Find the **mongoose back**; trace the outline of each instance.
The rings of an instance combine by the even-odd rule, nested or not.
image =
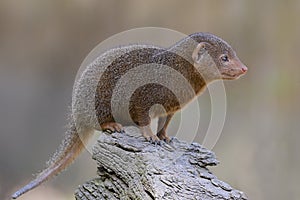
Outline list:
[[[205,90],[207,84],[215,80],[231,80],[236,79],[247,72],[247,67],[240,61],[235,52],[229,44],[220,38],[210,33],[194,33],[184,38],[168,48],[146,45],[130,45],[111,49],[101,55],[83,71],[81,75],[75,83],[72,98],[72,110],[68,129],[66,136],[59,149],[50,160],[47,168],[37,175],[35,179],[12,195],[13,200],[31,190],[52,177],[58,174],[70,164],[84,148],[84,142],[88,140],[94,130],[105,130],[109,132],[123,132],[122,126],[133,125],[139,127],[143,136],[150,142],[156,142],[160,140],[170,141],[166,131],[173,114]],[[172,71],[178,72],[190,86],[192,92],[187,92],[186,87],[181,87],[172,75]],[[139,87],[131,88],[127,85],[137,80],[143,82],[143,77],[147,77],[150,81],[146,82]],[[158,131],[155,135],[150,128],[151,119],[158,117]],[[175,84],[175,92],[165,85],[155,81],[157,77],[158,81],[166,80],[165,83],[171,87]],[[158,104],[165,109],[153,109],[151,114],[149,114],[152,107]],[[124,94],[130,90],[130,98],[125,101]],[[126,76],[130,72],[134,77]],[[120,85],[121,79],[125,84]]]

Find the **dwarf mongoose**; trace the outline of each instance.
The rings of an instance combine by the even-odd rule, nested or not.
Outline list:
[[[94,130],[105,130],[111,132],[123,132],[122,126],[134,124],[135,126],[139,127],[144,137],[151,142],[163,140],[169,143],[170,139],[166,133],[167,126],[172,118],[173,114],[201,93],[205,89],[207,84],[215,80],[231,80],[236,79],[247,72],[247,67],[240,61],[235,52],[229,44],[215,35],[208,33],[194,33],[184,38],[168,48],[164,48],[150,45],[129,45],[111,49],[101,55],[83,71],[80,77],[75,83],[72,99],[72,111],[69,129],[64,140],[56,154],[50,159],[48,167],[39,174],[35,179],[12,195],[12,198],[17,198],[28,191],[38,186],[48,179],[56,175],[68,166],[77,157],[84,147],[84,141],[86,141]],[[135,89],[132,93],[128,105],[129,116],[122,114],[122,95],[114,92],[119,80],[132,70],[140,66],[154,66],[154,68],[148,67],[143,67],[135,72],[137,76],[141,76],[152,78],[150,73],[155,68],[157,76],[170,82],[175,81],[166,73],[168,68],[174,70],[182,75],[187,81],[192,89],[192,93],[188,93],[178,85],[177,95],[169,88],[156,82],[148,82]],[[153,117],[159,117],[158,124],[158,133],[154,134],[151,130],[149,125]],[[149,116],[149,111],[152,106],[157,104],[162,105],[165,111],[156,110]],[[126,85],[121,85],[122,92],[127,90]],[[118,97],[115,104],[112,100],[113,97]],[[130,83],[131,78],[126,78],[126,82]]]

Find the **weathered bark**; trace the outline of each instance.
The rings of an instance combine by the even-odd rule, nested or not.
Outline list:
[[[159,145],[151,144],[141,137],[134,128],[128,127],[125,134],[115,133],[111,135],[102,134],[94,148],[93,153],[93,158],[97,161],[99,177],[87,182],[78,188],[75,194],[77,200],[108,199],[112,200],[123,199],[139,199],[143,200],[154,199],[201,199],[205,200],[210,199],[248,199],[242,192],[234,189],[226,183],[217,179],[206,167],[219,164],[214,153],[204,148],[200,145],[196,143],[189,144],[175,139],[169,144],[163,142]]]

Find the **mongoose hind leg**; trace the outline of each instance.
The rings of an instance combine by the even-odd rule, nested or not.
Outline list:
[[[163,140],[168,143],[172,140],[171,139],[167,134],[166,131],[167,127],[169,124],[173,116],[173,114],[170,114],[164,117],[159,117],[158,124],[158,129],[157,127],[158,132],[157,133],[157,137],[161,140]]]
[[[103,131],[111,133],[116,132],[120,133],[124,132],[122,125],[118,123],[114,122],[109,122],[101,124],[101,127]]]

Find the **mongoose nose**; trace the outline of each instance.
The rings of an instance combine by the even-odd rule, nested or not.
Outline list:
[[[248,68],[245,66],[244,65],[241,69],[244,73],[248,71]]]

